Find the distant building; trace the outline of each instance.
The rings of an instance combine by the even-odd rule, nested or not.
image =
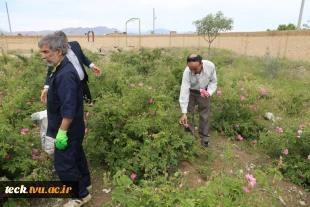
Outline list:
[[[124,33],[117,32],[119,31],[114,31],[114,33],[105,34],[108,35],[114,35],[112,36],[118,35],[116,36],[121,35],[126,35],[125,31]]]

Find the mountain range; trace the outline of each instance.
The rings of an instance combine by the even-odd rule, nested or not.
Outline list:
[[[104,35],[113,33],[118,32],[118,33],[122,33],[125,31],[121,31],[115,28],[110,28],[103,26],[100,26],[96,27],[88,27],[82,28],[84,27],[78,27],[74,28],[74,27],[60,29],[68,35],[85,35],[89,31],[93,31],[95,35]],[[12,32],[13,35],[17,35],[20,34],[24,36],[38,36],[50,34],[54,32],[56,30],[42,30],[40,31],[20,31]],[[159,29],[155,29],[155,34],[170,34],[170,30],[161,28],[157,28]],[[129,29],[128,28],[127,33],[133,35],[139,34],[139,33],[138,29]],[[151,34],[152,30],[147,30],[149,31],[141,31],[141,35],[146,35]],[[190,31],[188,32],[182,34],[191,34],[195,33]],[[10,34],[9,32],[5,31],[2,32],[5,34]]]

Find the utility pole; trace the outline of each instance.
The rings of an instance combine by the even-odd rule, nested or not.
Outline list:
[[[302,17],[303,13],[303,11],[305,0],[302,0],[300,11],[299,15],[298,24],[296,29],[299,30],[301,26]]]
[[[153,7],[153,34],[155,34],[155,18],[156,20],[155,14],[155,10]]]
[[[11,36],[12,34],[11,25],[9,15],[7,4],[7,3],[6,1],[6,6],[8,18],[9,25]]]

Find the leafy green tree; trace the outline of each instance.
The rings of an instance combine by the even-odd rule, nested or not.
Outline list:
[[[219,11],[214,15],[210,13],[207,16],[200,20],[193,21],[193,23],[196,27],[198,34],[199,35],[203,37],[209,44],[208,56],[209,54],[210,56],[210,48],[212,43],[216,37],[220,35],[221,32],[229,31],[232,30],[233,26],[234,20],[231,18],[224,17],[224,14],[220,11]]]
[[[296,26],[294,24],[290,23],[288,25],[284,24],[280,24],[277,29],[278,30],[296,30]]]

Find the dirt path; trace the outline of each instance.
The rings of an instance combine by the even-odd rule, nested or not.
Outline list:
[[[103,204],[108,202],[112,200],[111,193],[112,192],[108,192],[110,188],[111,184],[110,185],[110,180],[105,179],[106,175],[106,171],[103,169],[98,168],[94,168],[90,165],[90,169],[92,181],[92,188],[90,191],[92,198],[87,204],[83,205],[83,207],[102,207]],[[33,207],[61,207],[70,200],[68,199],[57,198],[50,199],[44,198],[42,199],[34,199],[30,200],[30,206]]]

